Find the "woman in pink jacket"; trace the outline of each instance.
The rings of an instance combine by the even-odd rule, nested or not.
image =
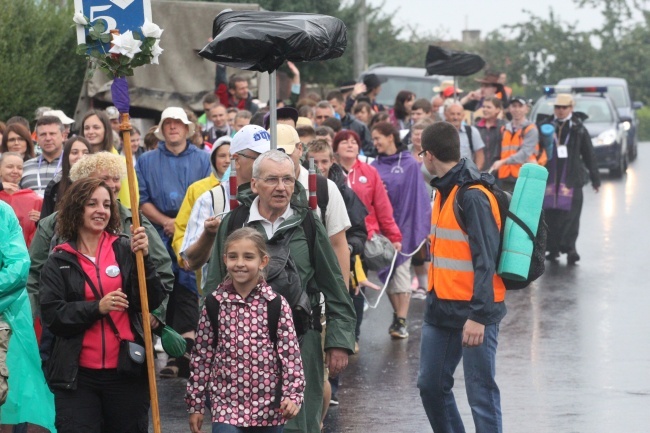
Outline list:
[[[388,238],[398,251],[401,250],[402,234],[393,217],[393,209],[385,187],[376,169],[359,159],[360,137],[352,130],[343,130],[335,135],[333,142],[333,149],[341,166],[347,174],[347,183],[362,201],[369,212],[365,219],[369,240],[376,233],[380,233]],[[363,306],[363,296],[360,292],[352,295],[357,315],[357,340],[363,318],[363,307],[356,308],[359,302]]]

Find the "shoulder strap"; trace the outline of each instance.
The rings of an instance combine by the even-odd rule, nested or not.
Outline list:
[[[228,219],[226,236],[230,235],[233,231],[244,226],[249,217],[250,213],[250,208],[246,206],[242,205],[236,208],[230,212],[230,218]]]
[[[321,216],[321,220],[324,226],[326,226],[326,209],[329,202],[329,195],[327,178],[321,175],[317,175],[316,189],[318,206],[320,210]]]
[[[101,301],[102,298],[94,284],[86,273],[82,271],[83,274],[86,281],[94,295],[97,301]],[[119,332],[109,313],[103,316],[107,321],[111,329],[114,333],[116,335],[117,339],[121,341],[121,336],[120,338]]]
[[[225,210],[225,205],[226,201],[225,194],[225,189],[222,183],[217,186],[211,189],[212,208],[215,215],[217,215]],[[215,191],[218,187],[222,194],[217,194]]]
[[[277,350],[277,335],[278,325],[280,318],[282,298],[280,294],[276,294],[276,297],[268,303],[268,309],[267,314],[270,338]],[[213,346],[216,347],[218,343],[219,333],[218,334],[219,326],[220,302],[211,294],[205,298],[205,307],[214,333]]]
[[[313,213],[310,209],[302,222],[302,226],[307,242],[309,250],[310,258],[310,262],[312,266],[315,266],[315,258],[314,253],[316,241],[316,220]]]
[[[276,293],[276,297],[268,303],[268,307],[267,313],[270,338],[273,343],[277,348],[277,337],[278,323],[280,319],[281,305],[282,296]]]
[[[206,311],[212,327],[214,335],[213,344],[214,347],[217,347],[218,339],[220,303],[211,293],[205,299],[205,305]]]
[[[466,225],[464,215],[464,210],[462,206],[465,193],[470,186],[473,186],[473,184],[465,184],[460,187],[456,193],[454,200],[453,207],[454,214],[457,221],[459,225],[463,232],[467,233]]]
[[[468,139],[469,146],[472,153],[473,154],[474,153],[473,140],[472,133],[472,129],[470,125],[466,124],[465,125],[465,129]]]

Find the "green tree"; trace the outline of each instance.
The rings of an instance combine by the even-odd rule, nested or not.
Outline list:
[[[48,1],[28,0],[17,1],[11,0],[0,0],[0,47],[0,113],[0,118],[5,120],[12,116],[18,115],[31,119],[36,108],[45,105],[63,109],[69,116],[74,112],[85,69],[84,60],[75,54],[76,41],[75,30],[71,27],[73,11],[72,2],[66,7]]]

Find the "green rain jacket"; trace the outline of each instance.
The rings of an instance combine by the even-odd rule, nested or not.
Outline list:
[[[327,323],[325,341],[325,350],[332,348],[343,348],[350,354],[354,353],[356,316],[352,302],[344,282],[339,265],[324,227],[316,217],[316,238],[313,255],[318,266],[313,266],[305,234],[301,226],[302,221],[309,211],[308,204],[304,198],[308,194],[300,194],[301,184],[295,183],[296,191],[291,200],[291,206],[295,211],[294,215],[281,224],[274,236],[294,227],[298,226],[289,246],[300,275],[304,291],[313,278],[319,293],[310,293],[310,302],[313,309],[320,304],[320,293],[325,296],[325,312]],[[208,268],[205,287],[206,293],[212,293],[224,279],[226,271],[222,256],[230,214],[227,214],[219,226]],[[238,190],[238,200],[245,206],[250,207],[256,195],[252,192],[249,185],[241,185]],[[250,225],[255,228],[266,238],[266,233],[262,226],[257,222]]]
[[[39,221],[37,229],[29,249],[29,255],[31,259],[31,263],[27,285],[30,300],[35,316],[40,316],[40,307],[38,300],[40,273],[53,247],[57,244],[63,243],[64,240],[56,239],[56,244],[52,246],[52,241],[55,235],[56,216],[58,211]],[[149,253],[159,275],[166,294],[171,293],[174,282],[174,276],[169,255],[156,230],[145,216],[141,216],[141,224],[145,229],[148,238],[149,248]],[[130,210],[118,202],[122,224],[122,233],[131,238],[130,227],[132,223],[132,214]],[[164,299],[163,304],[151,313],[164,324],[168,297]]]
[[[30,260],[20,225],[11,207],[0,200],[0,318],[8,324],[11,330],[6,362],[9,373],[9,392],[5,404],[0,407],[0,424],[17,424],[27,422],[47,428],[52,432],[56,432],[54,425],[55,415],[54,398],[47,385],[41,367],[41,361],[33,325],[32,314],[25,286],[29,270]]]

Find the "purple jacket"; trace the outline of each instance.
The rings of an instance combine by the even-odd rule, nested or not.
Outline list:
[[[385,186],[394,211],[394,218],[402,234],[402,253],[407,254],[412,254],[424,239],[429,235],[432,207],[430,198],[418,164],[406,147],[399,147],[397,153],[389,156],[379,155],[371,165],[376,168]],[[396,267],[405,262],[407,258],[399,254],[394,266]],[[388,268],[379,272],[380,279],[386,279]]]

